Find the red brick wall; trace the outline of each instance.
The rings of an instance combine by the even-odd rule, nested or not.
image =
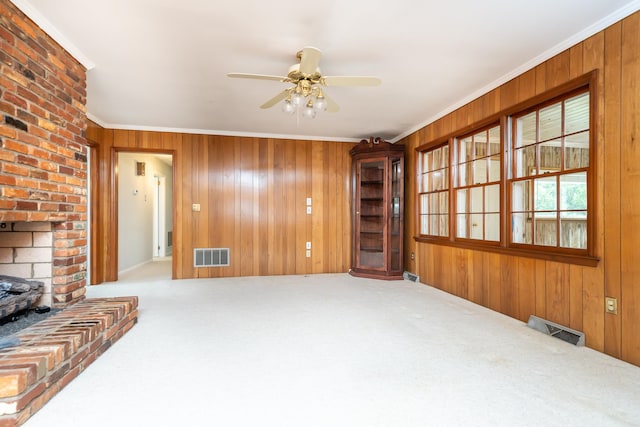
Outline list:
[[[52,297],[54,305],[60,306],[83,299],[86,281],[87,213],[87,151],[85,134],[86,126],[86,69],[12,4],[7,0],[0,0],[0,111],[2,118],[0,129],[0,223],[31,221],[53,221],[54,236]]]

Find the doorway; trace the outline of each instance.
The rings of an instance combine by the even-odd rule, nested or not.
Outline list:
[[[117,225],[118,245],[117,243],[118,276],[135,270],[147,264],[158,261],[169,261],[172,252],[173,212],[173,155],[168,153],[129,151],[117,151]]]

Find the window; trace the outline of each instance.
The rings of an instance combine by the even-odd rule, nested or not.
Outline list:
[[[420,210],[419,218],[420,224],[420,234],[430,236],[436,236],[445,237],[449,236],[449,145],[444,145],[423,152],[418,156],[420,162],[419,169],[421,173],[418,186]]]
[[[457,246],[482,246],[494,251],[522,251],[528,255],[593,265],[593,245],[589,242],[593,232],[593,190],[590,184],[593,178],[592,117],[592,84],[595,80],[595,73],[591,73],[535,99],[489,118],[477,127],[469,127],[453,134],[449,138],[418,147],[418,239]]]
[[[499,242],[500,238],[500,209],[501,151],[500,125],[494,126],[454,140],[456,148],[455,199],[456,203],[456,237],[461,238]]]
[[[574,249],[587,249],[587,176],[589,165],[589,92],[583,92],[571,94],[513,117],[512,157],[511,202],[511,243]]]

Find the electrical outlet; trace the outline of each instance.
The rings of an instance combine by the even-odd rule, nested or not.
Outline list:
[[[614,314],[618,314],[617,299],[615,298],[610,297],[606,297],[605,300],[605,309],[607,313]]]
[[[410,257],[411,260],[415,260],[415,253],[413,252],[411,252]]]
[[[307,259],[309,257],[311,257],[311,250],[306,250],[306,255]]]
[[[201,209],[200,204],[192,204],[192,211],[195,212],[199,212]]]
[[[311,206],[307,206],[306,211],[307,214],[311,214],[312,213],[312,209]]]

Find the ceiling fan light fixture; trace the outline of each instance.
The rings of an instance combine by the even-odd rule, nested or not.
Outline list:
[[[378,77],[356,76],[323,76],[320,71],[319,64],[321,53],[319,49],[307,46],[297,53],[298,64],[291,66],[286,77],[260,74],[234,73],[228,73],[228,77],[277,81],[294,85],[279,93],[261,105],[260,108],[265,109],[272,107],[284,100],[282,111],[291,115],[296,114],[311,119],[315,118],[318,112],[326,111],[331,112],[337,112],[339,107],[334,100],[324,95],[322,87],[329,86],[377,86],[382,83]]]

